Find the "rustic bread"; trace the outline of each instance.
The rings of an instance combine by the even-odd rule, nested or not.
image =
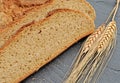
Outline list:
[[[89,11],[90,11],[92,12],[90,13],[95,19],[95,15],[94,10],[88,8],[86,6],[84,2],[82,4],[82,0],[81,1],[80,3],[80,0],[67,0],[69,1],[65,0],[64,1],[60,0],[55,0],[51,3],[48,3],[39,7],[37,7],[33,10],[32,10],[24,15],[24,16],[19,19],[20,20],[15,21],[11,24],[7,26],[4,30],[0,32],[0,46],[1,48],[3,44],[4,45],[7,40],[12,36],[22,27],[30,25],[30,23],[34,21],[38,21],[45,18],[47,16],[48,12],[49,12],[55,9],[64,8],[72,9],[74,10],[81,11],[85,12],[89,14]],[[89,10],[88,12],[87,9]]]
[[[71,10],[55,10],[57,11],[50,16],[41,21],[35,23],[27,27],[22,28],[16,35],[16,36],[11,39],[11,42],[10,42],[3,47],[4,48],[0,50],[0,80],[1,78],[0,82],[3,83],[17,83],[19,82],[31,74],[36,71],[44,65],[56,57],[62,52],[64,51],[69,47],[80,39],[88,35],[93,32],[95,27],[94,24],[93,20],[86,15],[84,13]]]

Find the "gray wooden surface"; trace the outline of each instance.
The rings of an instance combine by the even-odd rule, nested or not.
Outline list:
[[[37,72],[29,77],[22,82],[24,83],[61,83],[65,74],[69,68],[71,63],[72,63],[72,61],[76,55],[79,49],[82,42],[82,40],[80,41],[71,47],[66,51],[63,53],[58,57],[48,64],[42,68]],[[118,28],[117,44],[113,55],[113,56],[107,66],[107,68],[106,68],[97,82],[98,83],[120,83],[120,8],[119,6],[119,11],[118,11],[116,19]],[[106,19],[108,15],[113,7],[115,3],[115,0],[86,0],[92,4],[96,11],[96,13],[97,17],[95,22],[96,26],[96,27],[103,23]]]

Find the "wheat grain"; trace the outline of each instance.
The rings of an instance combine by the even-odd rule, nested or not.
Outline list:
[[[108,24],[108,26],[106,27],[106,33],[108,33],[109,36],[106,37],[108,40],[106,40],[106,41],[103,39],[101,40],[101,42],[105,41],[103,44],[103,45],[100,46],[101,43],[99,43],[99,45],[98,45],[98,50],[97,51],[100,52],[99,54],[101,55],[97,55],[97,56],[100,56],[98,58],[104,57],[103,59],[100,60],[102,61],[102,64],[100,65],[100,64],[97,64],[99,66],[100,65],[100,68],[99,69],[94,68],[94,71],[96,69],[98,71],[96,77],[98,77],[96,79],[95,78],[93,82],[95,83],[97,79],[99,78],[100,74],[104,70],[107,64],[107,62],[109,62],[109,60],[111,59],[112,56],[112,54],[111,54],[116,44],[116,36],[117,36],[117,27],[116,27],[116,22],[115,21],[112,21]],[[100,53],[103,53],[103,51],[105,51],[105,54],[100,54]],[[106,34],[104,34],[104,38]],[[100,49],[99,47],[101,47]],[[104,60],[104,58],[106,59]],[[106,49],[108,49],[106,50]],[[94,73],[94,72],[93,73]]]
[[[102,52],[101,51],[105,49],[106,47],[107,49],[107,47],[109,43],[109,42],[113,36],[116,30],[115,23],[116,22],[110,22],[110,23],[106,28],[102,34],[103,35],[99,37],[101,38],[97,38],[100,39],[97,41],[100,41],[95,43],[96,47],[93,46],[94,47],[89,49],[92,49],[85,55],[87,55],[84,59],[83,58],[81,62],[77,62],[77,65],[74,69],[65,83],[73,83],[77,81],[80,76],[81,76],[84,69],[87,65],[90,60],[94,60],[96,58],[92,58],[94,54],[95,55],[98,56],[96,55],[101,55]],[[97,63],[98,62],[94,63],[96,66]],[[97,47],[98,47],[97,51],[96,48]],[[97,53],[97,54],[94,53],[98,52]],[[91,72],[93,70],[92,68]],[[95,67],[94,65],[93,68]],[[100,50],[100,54],[99,52]]]
[[[87,54],[87,55],[84,59],[83,58],[81,62],[79,62],[75,69],[71,74],[67,81],[65,82],[67,83],[72,82],[76,82],[80,76],[81,76],[84,69],[87,65],[90,60],[92,60],[91,63],[97,56],[99,58],[104,50],[108,47],[111,40],[113,39],[116,32],[116,25],[115,21],[111,21],[113,22],[110,22],[100,37],[99,39],[98,37],[98,39],[93,47],[94,48],[89,48],[93,50],[90,50]],[[93,64],[93,68],[91,68],[91,71],[89,73],[93,71],[95,68],[98,62],[96,62]],[[93,57],[92,59],[93,55],[95,55],[94,59]],[[88,81],[90,80],[86,80],[84,81]],[[97,46],[97,50],[96,48]]]
[[[118,8],[118,3],[119,5],[120,0],[118,0],[117,3],[116,10],[113,16],[113,17],[112,21],[108,24],[104,32],[99,40],[96,52],[96,57],[93,59],[96,59],[91,69],[86,77],[86,78],[83,83],[89,83],[91,78],[95,73],[96,69],[97,70],[99,71],[98,72],[96,76],[98,78],[100,74],[103,69],[104,68],[105,68],[107,61],[110,59],[111,55],[110,57],[111,50],[112,50],[114,46],[112,45],[115,43],[116,39],[116,34],[117,30],[116,23],[114,20],[115,15]],[[105,59],[103,58],[106,58],[104,62],[101,62]],[[95,81],[91,82],[94,83],[95,83],[96,80],[95,78]],[[103,63],[101,65],[98,63]],[[101,67],[98,69],[99,65]]]
[[[99,43],[97,48],[97,52],[96,59],[91,69],[86,77],[86,80],[85,78],[84,83],[90,83],[88,82],[95,83],[97,79],[98,77],[99,79],[100,74],[105,67],[107,62],[108,60],[109,62],[110,56],[111,58],[110,54],[112,50],[113,49],[116,42],[116,34],[117,30],[116,23],[114,20],[115,15],[118,8],[119,0],[117,0],[117,4],[114,8],[115,10],[116,8],[116,10],[113,16],[112,20],[108,25],[105,30],[102,36],[101,37],[100,41],[97,43]],[[94,76],[92,75],[96,76],[96,79],[94,79],[91,81],[90,81],[92,76]],[[97,70],[98,72],[95,74],[95,73]]]
[[[82,72],[87,65],[87,63],[91,60],[89,59],[94,59],[92,58],[95,52],[95,50],[91,51],[93,52],[89,51],[93,45],[94,43],[95,45],[95,40],[96,41],[101,38],[102,38],[99,43],[101,44],[99,46],[98,44],[99,48],[100,46],[104,47],[104,44],[105,46],[107,41],[108,43],[108,41],[111,36],[111,35],[114,31],[115,30],[117,29],[114,29],[114,25],[113,22],[111,22],[108,27],[108,28],[105,29],[105,25],[100,26],[93,34],[89,36],[87,40],[86,40],[84,44],[81,52],[78,58],[72,71],[72,72],[68,78],[65,83],[69,83],[76,82],[80,75],[81,77],[82,73]],[[89,52],[85,55],[87,55],[84,59],[83,57],[81,62],[80,63],[80,58],[84,56],[81,55],[86,52]],[[102,33],[104,33],[102,37],[101,36]],[[112,23],[112,27],[110,27],[111,25]],[[94,46],[93,48],[95,48]],[[102,47],[101,49],[103,49]],[[97,42],[96,44],[97,45]]]
[[[74,71],[80,62],[84,57],[94,43],[100,35],[102,32],[103,34],[104,28],[105,30],[105,25],[103,24],[97,28],[94,33],[89,36],[86,40],[82,48],[83,49],[79,49],[82,50],[78,53],[81,53],[77,55],[79,56],[75,58],[77,59],[73,62],[71,70],[68,72],[67,73],[64,78],[65,78],[69,75],[68,74]],[[75,62],[75,63],[74,64],[74,62]]]
[[[120,1],[120,0],[117,0],[117,4],[114,8],[111,14],[111,16],[113,12],[114,12],[112,20],[108,25],[106,28],[106,30],[103,36],[103,37],[100,42],[98,46],[98,52],[102,51],[103,54],[103,51],[107,51],[104,53],[106,54],[96,55],[99,56],[96,60],[94,64],[93,65],[92,69],[90,70],[89,75],[85,78],[89,77],[88,78],[92,77],[95,73],[96,70],[98,70],[97,74],[94,76],[98,77],[92,81],[92,83],[95,83],[97,79],[98,78],[99,78],[100,74],[105,67],[107,62],[108,61],[109,61],[111,56],[110,55],[110,54],[112,51],[116,43],[116,37],[117,33],[116,35],[117,31],[116,22],[114,20],[115,16],[117,12]],[[90,82],[89,79],[86,79],[86,81]],[[101,62],[103,64],[98,64]],[[109,19],[107,19],[106,24],[108,20]],[[107,50],[105,50],[106,47]],[[114,11],[115,9],[115,13]],[[99,66],[99,70],[98,68]]]
[[[95,83],[97,79],[98,78],[99,78],[100,74],[103,70],[105,67],[107,62],[110,60],[111,56],[110,56],[114,47],[116,44],[117,29],[115,19],[114,21],[117,11],[118,11],[118,7],[120,2],[120,0],[117,0],[117,3],[115,7],[115,11],[113,15],[112,21],[110,22],[106,28],[105,32],[102,39],[101,38],[100,42],[98,46],[98,50],[96,50],[100,53],[99,54],[101,53],[99,52],[104,53],[103,51],[105,51],[105,54],[98,55],[99,57],[98,58],[99,60],[94,61],[97,62],[92,65],[94,65],[91,71],[93,70],[93,72],[91,74],[92,77],[94,75],[96,70],[98,70],[98,71],[96,75],[94,76],[98,77],[92,81],[92,83]],[[102,64],[96,64],[98,61],[100,63],[102,60]],[[101,61],[100,58],[103,57],[103,58]],[[99,69],[98,68],[98,66],[100,66]]]
[[[101,65],[97,63],[99,63],[104,60],[104,58],[108,56],[108,58],[106,59],[108,59],[110,54],[108,53],[111,52],[111,48],[113,48],[113,42],[112,44],[113,41],[111,40],[114,40],[116,33],[116,25],[115,21],[113,21],[109,23],[104,32],[101,36],[101,39],[99,39],[98,46],[96,47],[98,47],[96,51],[97,53],[96,52],[96,56],[92,61],[96,60],[94,61],[96,62],[94,62],[92,67],[90,71],[88,72],[88,76],[87,74],[85,81],[84,79],[84,83],[89,83],[89,81],[90,81],[92,76],[94,75],[96,70],[98,69],[100,72],[101,68],[99,69],[97,68]],[[103,64],[105,64],[104,62]]]
[[[94,43],[100,35],[102,32],[103,34],[104,28],[105,30],[105,25],[103,23],[102,25],[97,28],[99,29],[96,29],[94,33],[89,36],[86,40],[84,44],[78,57],[77,58],[76,62],[75,60],[76,64],[75,62],[73,70],[75,69],[79,62],[83,59],[85,55],[89,50]]]
[[[103,32],[105,28],[105,25],[104,24],[100,26],[99,25],[98,29],[96,29],[94,33],[88,37],[84,44],[82,51],[84,53],[86,53],[91,47],[97,39]]]
[[[90,82],[91,76],[93,76],[94,75],[96,70],[100,71],[99,72],[96,77],[98,77],[100,73],[101,70],[102,72],[102,68],[104,68],[107,61],[110,57],[110,52],[113,47],[113,41],[117,40],[116,39],[116,34],[117,30],[116,23],[114,20],[115,15],[118,8],[119,0],[117,2],[116,8],[113,9],[116,9],[115,13],[114,13],[112,21],[108,24],[106,28],[101,31],[101,28],[100,31],[102,32],[99,32],[99,27],[98,29],[98,33],[97,30],[93,34],[89,36],[87,40],[85,42],[83,46],[81,51],[79,52],[81,52],[77,59],[74,67],[73,70],[68,78],[65,82],[66,83],[75,83],[79,81],[83,83],[88,83]],[[83,71],[85,71],[85,69],[88,64],[89,63],[93,63],[93,64],[89,72],[88,73],[88,74],[83,82],[78,79],[82,79],[83,76],[82,75]],[[101,61],[105,60],[102,58],[106,58],[104,63]],[[99,65],[100,67],[98,70]],[[79,58],[83,57],[82,58],[82,59]],[[99,64],[101,63],[102,65]],[[89,77],[90,79],[88,79]],[[110,19],[110,16],[109,17]],[[108,19],[107,20],[108,22]]]
[[[106,28],[104,33],[99,43],[98,47],[98,51],[104,50],[109,43],[109,41],[110,41],[113,36],[114,38],[114,36],[116,32],[116,28],[117,30],[116,26],[116,22],[115,21],[111,21]]]

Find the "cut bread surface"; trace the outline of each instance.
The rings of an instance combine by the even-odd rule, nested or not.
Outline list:
[[[80,0],[62,0],[64,1],[60,0],[54,0],[53,2],[49,3],[46,4],[39,7],[37,7],[33,10],[32,10],[27,13],[22,17],[19,19],[15,21],[9,25],[2,31],[0,33],[0,47],[1,47],[5,44],[7,40],[13,36],[20,28],[28,24],[29,24],[34,21],[38,21],[44,19],[48,14],[50,12],[53,10],[62,8],[65,9],[70,9],[78,11],[81,11],[85,13],[85,12],[89,14],[88,11],[88,10],[92,12],[90,14],[92,18],[92,14],[95,19],[94,9],[93,11],[90,7],[89,9],[89,5],[88,8],[84,1]]]
[[[56,57],[61,53],[67,49],[69,47],[80,39],[90,34],[94,31],[95,25],[94,26],[94,21],[90,19],[87,15],[84,15],[84,13],[66,9],[63,10],[57,10],[50,16],[45,19],[31,25],[27,27],[23,28],[13,37],[9,43],[10,44],[6,44],[0,51],[0,80],[1,78],[0,82],[3,83],[17,83],[24,79],[31,74],[36,71],[44,65]]]

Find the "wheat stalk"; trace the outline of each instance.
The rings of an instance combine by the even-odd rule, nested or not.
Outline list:
[[[84,46],[82,50],[81,49],[81,53],[77,59],[76,64],[75,62],[75,67],[74,67],[72,72],[68,79],[67,79],[66,83],[72,82],[73,83],[74,83],[81,74],[84,69],[88,63],[91,58],[92,60],[91,54],[95,54],[91,52],[95,52],[94,51],[90,52],[92,51],[88,52],[93,44],[94,44],[97,39],[98,37],[99,39],[99,37],[103,32],[105,28],[105,27],[106,26],[102,25],[91,35],[90,35],[84,44]],[[81,59],[80,59],[84,53],[87,53],[87,57],[84,57],[84,60],[83,58],[81,62]],[[91,40],[92,38],[93,42],[91,42]],[[87,52],[86,50],[87,47]],[[81,63],[83,64],[80,64]]]
[[[95,30],[95,32],[88,37],[84,44],[82,49],[79,50],[81,51],[77,54],[80,56],[76,57],[76,59],[73,63],[75,62],[76,63],[71,65],[73,66],[74,65],[73,69],[72,67],[71,70],[67,73],[70,73],[74,71],[74,68],[75,70],[78,65],[79,62],[80,64],[80,61],[84,58],[86,54],[89,50],[96,40],[104,30],[105,29],[105,25],[103,23],[100,27],[99,25],[99,28]],[[65,79],[67,76],[66,74]],[[80,53],[80,54],[79,55],[79,53]],[[71,79],[71,78],[70,77],[70,79]]]
[[[98,70],[97,76],[95,76],[99,78],[100,74],[105,67],[107,62],[109,61],[111,57],[110,54],[114,47],[116,43],[116,37],[117,33],[116,22],[114,20],[115,16],[117,12],[120,1],[120,0],[117,0],[116,10],[113,16],[112,20],[108,25],[107,30],[110,31],[111,31],[111,33],[113,32],[115,33],[111,34],[112,36],[111,41],[111,43],[110,41],[108,48],[110,46],[112,47],[108,50],[109,51],[105,53],[107,53],[106,56],[106,60],[104,61],[103,62],[99,69]],[[102,47],[104,49],[103,45],[104,46],[104,45],[105,44],[101,45],[100,44],[98,48],[100,48],[99,51],[100,51]],[[96,82],[96,80],[94,81],[91,83]],[[92,68],[95,69],[97,68]],[[107,41],[108,41],[108,40],[107,39]],[[101,59],[101,61],[102,61],[102,60]],[[93,73],[94,73],[94,72],[93,71]],[[110,34],[110,33],[109,33],[109,34]]]
[[[82,50],[83,53],[85,53],[89,50],[96,40],[103,32],[105,28],[105,27],[104,23],[103,25],[99,26],[97,30],[96,28],[96,30],[93,34],[89,36],[85,42],[84,46]]]
[[[93,65],[93,66],[89,72],[87,74],[86,78],[84,82],[86,83],[86,80],[89,81],[88,77],[89,78],[92,76],[90,74],[95,68],[98,63],[98,59],[99,61],[101,60],[99,60],[101,56],[98,56],[100,54],[103,52],[100,53],[99,53],[100,52],[100,50],[100,49],[105,50],[104,47],[105,49],[107,45],[108,45],[111,38],[116,31],[116,29],[115,22],[110,22],[105,31],[104,32],[103,34],[102,32],[101,40],[99,37],[100,43],[98,45],[99,50],[96,51],[98,51],[97,53],[99,54],[95,56],[92,60],[91,63],[92,64],[95,59],[98,58],[97,62],[96,60]],[[81,78],[82,80],[82,75]],[[97,45],[97,44],[96,43],[96,45]],[[102,55],[102,57],[103,57],[103,56]],[[88,66],[88,65],[87,64],[87,66]],[[80,79],[79,78],[79,80],[80,80]],[[87,81],[87,83],[88,83],[88,82]]]
[[[100,38],[100,36],[103,32],[105,28],[105,25],[109,20],[116,7],[116,5],[114,8],[107,19],[105,23],[98,27],[93,34],[91,34],[86,40],[85,42],[82,46],[81,45],[82,49],[81,48],[78,54],[79,56],[78,55],[76,62],[75,60],[76,63],[74,65],[73,71],[77,65],[84,57],[94,43],[97,39],[99,36]],[[80,54],[79,55],[79,53],[80,53]],[[73,65],[73,64],[72,63],[72,65]]]
[[[112,50],[110,49],[114,47],[112,46],[114,42],[112,40],[116,39],[115,38],[116,32],[116,23],[114,22],[110,22],[106,28],[106,29],[102,35],[100,40],[99,41],[96,52],[97,52],[97,54],[95,58],[93,59],[96,59],[93,65],[93,66],[86,77],[85,81],[83,82],[88,83],[89,83],[90,79],[90,77],[92,77],[94,73],[97,69],[99,65],[97,64],[101,61],[103,60],[100,58],[105,57],[109,55],[106,53],[110,53],[108,52]]]
[[[114,20],[117,10],[118,10],[119,0],[117,0],[117,3],[116,10],[113,16],[112,20],[108,25],[106,28],[106,29],[101,39],[99,45],[98,43],[98,48],[97,52],[98,50],[98,55],[96,56],[99,56],[93,65],[92,69],[90,71],[86,77],[85,81],[83,82],[85,83],[89,83],[90,79],[90,76],[91,78],[97,69],[98,69],[98,73],[98,75],[95,77],[99,77],[99,74],[100,74],[102,70],[105,66],[106,63],[110,58],[110,53],[114,46],[112,45],[115,43],[116,39],[116,31],[117,33],[116,22]],[[100,65],[101,64],[97,64],[101,61],[104,61],[104,57],[105,58],[107,59],[105,60],[106,62],[103,62],[101,66]],[[106,48],[107,50],[105,53],[107,54],[100,54],[103,53],[103,50],[104,52]],[[95,82],[94,80],[92,83]],[[99,70],[98,68],[100,66]],[[100,58],[103,57],[102,59]]]
[[[94,33],[89,36],[85,42],[82,49],[81,50],[80,55],[81,56],[77,57],[77,60],[74,67],[75,69],[76,67],[81,60],[85,57],[85,55],[89,50],[94,43],[100,35],[104,30],[105,29],[105,25],[103,23],[102,25],[97,28],[99,29],[96,29]],[[73,68],[73,70],[74,70],[74,69]]]
[[[88,37],[83,46],[83,47],[80,52],[79,57],[78,55],[76,62],[75,60],[75,64],[72,64],[75,66],[73,67],[71,72],[74,72],[72,71],[76,70],[76,68],[80,62],[85,56],[83,55],[87,55],[86,54],[89,50],[96,40],[104,30],[105,29],[105,25],[104,24],[100,26],[98,27],[100,28],[96,29],[96,30],[93,34]],[[68,80],[74,77],[68,77],[70,78],[66,80]],[[85,62],[87,61],[83,61],[81,62]],[[78,77],[73,76],[76,78]],[[81,71],[83,70],[82,68]],[[84,66],[84,65],[83,64],[83,66]],[[77,75],[77,74],[76,73],[76,75]],[[72,75],[71,74],[71,76],[72,76]]]
[[[97,63],[101,62],[101,57],[105,57],[107,56],[108,58],[105,60],[109,60],[107,59],[110,58],[106,55],[108,55],[110,50],[112,49],[109,48],[108,50],[108,46],[109,47],[113,44],[109,44],[112,43],[113,40],[115,40],[115,34],[117,30],[116,29],[116,24],[114,20],[115,15],[118,8],[118,6],[119,2],[117,0],[117,4],[116,8],[113,9],[117,9],[116,10],[113,17],[112,22],[109,23],[105,30],[103,28],[103,32],[102,30],[98,28],[99,29],[95,31],[97,32],[94,32],[91,36],[90,35],[84,44],[80,54],[78,57],[78,59],[77,59],[74,67],[73,70],[68,78],[65,82],[66,83],[74,83],[78,81],[78,79],[81,79],[82,77],[82,72],[85,71],[85,67],[87,66],[90,61],[91,60],[92,60],[91,63],[95,60],[95,62],[94,62],[90,71],[86,77],[84,83],[89,83],[89,79],[87,78],[90,78],[92,76],[99,66],[99,64]],[[101,34],[103,35],[101,35],[99,39],[99,36]],[[101,31],[100,34],[98,32]],[[96,43],[95,44],[95,45],[92,44]],[[107,50],[106,52],[104,51]],[[101,63],[104,64],[106,63]],[[96,41],[98,42],[95,42]],[[93,50],[90,50],[91,49]]]

